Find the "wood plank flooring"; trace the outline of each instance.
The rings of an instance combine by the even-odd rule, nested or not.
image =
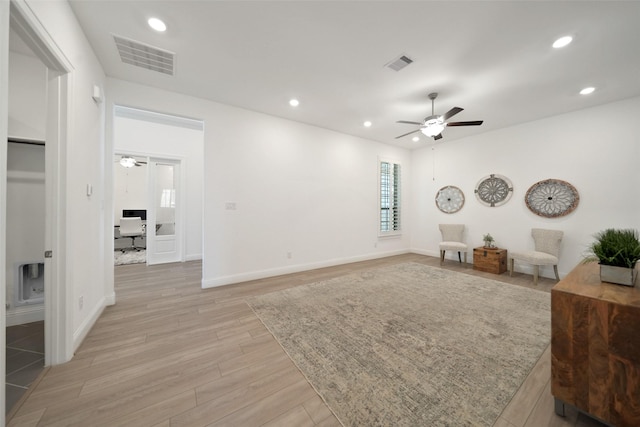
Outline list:
[[[70,362],[46,369],[18,406],[8,426],[340,426],[339,422],[244,301],[248,297],[365,270],[409,261],[439,266],[438,258],[412,254],[403,255],[292,274],[206,290],[200,288],[201,262],[191,262],[147,267],[143,264],[116,266],[115,271],[117,304],[106,309]],[[549,392],[550,352],[548,348],[494,426],[501,427],[526,427],[603,426],[583,415],[569,409],[567,418],[557,417],[553,411],[553,400]],[[498,275],[474,271],[471,265],[446,260],[444,268],[494,279],[520,286],[533,287],[531,276],[516,274],[511,278],[506,274]],[[549,291],[556,281],[541,278],[536,289]]]

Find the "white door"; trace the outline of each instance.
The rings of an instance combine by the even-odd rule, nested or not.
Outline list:
[[[183,229],[180,205],[181,201],[180,180],[180,161],[150,158],[149,163],[150,198],[148,207],[146,231],[147,239],[147,260],[148,264],[179,262],[183,261],[182,248],[182,237]]]

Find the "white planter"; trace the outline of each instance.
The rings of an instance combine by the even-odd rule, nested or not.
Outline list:
[[[605,265],[600,264],[600,277],[601,281],[611,283],[634,287],[638,272],[636,269],[615,266]]]

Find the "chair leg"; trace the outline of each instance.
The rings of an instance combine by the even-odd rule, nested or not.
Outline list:
[[[465,250],[464,255],[464,263],[467,264],[467,253]]]
[[[444,260],[445,256],[445,252],[444,250],[440,250],[440,264],[442,267]]]
[[[560,280],[559,276],[558,271],[557,265],[555,265],[553,266],[555,275],[557,280]]]
[[[514,269],[514,259],[512,258],[510,258],[509,267],[510,273],[510,277],[512,277]]]
[[[461,253],[459,250],[458,252],[459,262],[462,263],[461,257]]]
[[[534,265],[534,285],[537,285],[538,283],[539,270],[539,266],[538,265]]]

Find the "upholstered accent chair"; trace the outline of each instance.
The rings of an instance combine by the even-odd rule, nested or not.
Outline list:
[[[533,276],[535,286],[538,282],[539,270],[539,266],[552,265],[557,280],[560,280],[557,267],[559,259],[559,254],[560,246],[563,236],[563,231],[557,230],[550,230],[533,228],[531,232],[534,242],[535,250],[531,251],[524,251],[520,252],[514,251],[509,251],[509,264],[510,276],[512,276],[514,269],[514,261],[522,262],[534,265],[534,272]]]
[[[442,237],[442,241],[439,245],[440,253],[440,265],[444,264],[445,254],[446,250],[453,251],[457,251],[459,260],[461,263],[461,252],[464,252],[464,262],[467,263],[467,246],[463,241],[463,237],[465,226],[464,224],[440,224],[439,227]]]

